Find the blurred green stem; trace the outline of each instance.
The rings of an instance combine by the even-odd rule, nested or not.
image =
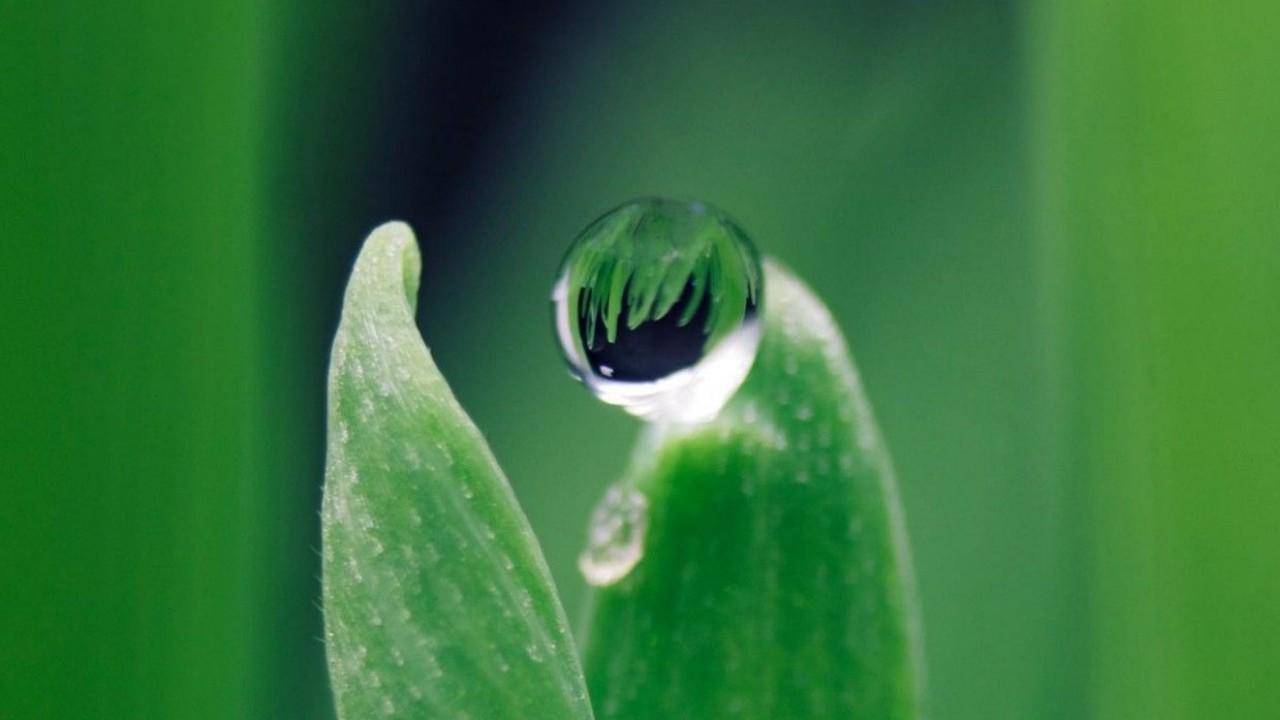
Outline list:
[[[281,443],[264,431],[266,381],[260,319],[271,312],[258,283],[271,273],[260,264],[262,191],[259,143],[262,123],[263,17],[256,3],[186,4],[146,0],[122,9],[62,3],[5,3],[0,15],[0,266],[4,273],[0,311],[0,393],[5,405],[0,417],[0,555],[0,718],[266,718],[265,699],[272,690],[273,625],[258,622],[281,568],[297,562],[292,554],[271,555],[266,510],[279,487],[262,472],[261,456]]]
[[[1280,208],[1278,197],[1280,107],[1276,70],[1280,65],[1280,6],[1273,2],[1213,3],[1042,2],[1035,26],[1046,279],[1060,334],[1058,430],[1064,440],[1067,480],[1085,484],[1091,501],[1090,604],[1094,716],[1101,718],[1268,717],[1280,706],[1280,688],[1272,677],[1280,661],[1280,546],[1274,529],[1280,506]]]

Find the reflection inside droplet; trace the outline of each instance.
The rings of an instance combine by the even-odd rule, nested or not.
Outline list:
[[[652,421],[698,422],[714,416],[745,378],[753,362],[760,338],[758,313],[762,300],[762,274],[756,250],[744,232],[726,215],[704,204],[647,198],[624,205],[596,220],[575,240],[565,258],[552,293],[556,335],[571,370],[601,399]]]

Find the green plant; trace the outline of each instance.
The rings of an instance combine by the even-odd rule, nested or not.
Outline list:
[[[323,515],[324,596],[328,652],[339,716],[345,718],[396,716],[495,718],[914,718],[921,712],[922,672],[908,552],[890,464],[844,343],[829,314],[800,281],[772,261],[765,265],[761,340],[750,376],[713,419],[695,424],[653,422],[642,436],[632,467],[596,513],[593,543],[583,561],[612,561],[609,572],[589,574],[598,586],[583,642],[585,677],[539,548],[498,465],[434,365],[412,321],[420,262],[409,227],[391,222],[370,235],[351,275],[330,367],[328,457]]]

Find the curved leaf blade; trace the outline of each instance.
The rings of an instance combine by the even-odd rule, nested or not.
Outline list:
[[[611,497],[639,492],[648,511],[646,521],[628,524],[644,528],[642,557],[627,576],[597,591],[584,642],[587,676],[597,715],[604,720],[650,720],[726,718],[745,720],[909,719],[921,716],[923,666],[909,550],[891,465],[844,341],[826,309],[801,282],[774,263],[766,263],[764,338],[748,381],[713,422],[693,428],[651,427],[635,456],[635,462]]]
[[[519,718],[557,720],[592,718],[581,670],[560,603],[534,536],[488,446],[452,394],[433,361],[412,319],[421,263],[413,234],[404,223],[387,223],[368,237],[351,275],[332,352],[329,382],[328,448],[323,506],[323,595],[328,660],[339,717],[353,720],[380,717]]]

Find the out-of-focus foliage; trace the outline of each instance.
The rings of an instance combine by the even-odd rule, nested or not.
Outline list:
[[[270,717],[265,698],[278,689],[275,657],[293,649],[274,631],[272,593],[279,592],[307,610],[306,586],[289,580],[310,557],[282,557],[271,552],[281,534],[276,501],[288,497],[290,524],[314,511],[296,506],[280,478],[263,473],[264,455],[278,444],[315,443],[312,439],[264,434],[265,403],[282,400],[266,385],[267,368],[290,357],[290,347],[263,347],[263,324],[277,304],[263,292],[262,177],[264,22],[255,2],[186,5],[151,0],[121,8],[61,3],[4,3],[0,15],[0,436],[0,718]]]
[[[1280,543],[1275,540],[1280,504],[1280,190],[1280,85],[1276,84],[1280,50],[1273,31],[1280,23],[1280,5],[1264,2],[1205,5],[1148,1],[1121,5],[1088,1],[1045,5],[1036,25],[1039,171],[1043,181],[1045,250],[1042,279],[1053,309],[1050,318],[1058,382],[1057,430],[1062,440],[1060,472],[1087,494],[1090,629],[1085,663],[1094,679],[1092,715],[1101,718],[1265,717],[1280,708],[1280,690],[1270,670],[1280,665]]]

